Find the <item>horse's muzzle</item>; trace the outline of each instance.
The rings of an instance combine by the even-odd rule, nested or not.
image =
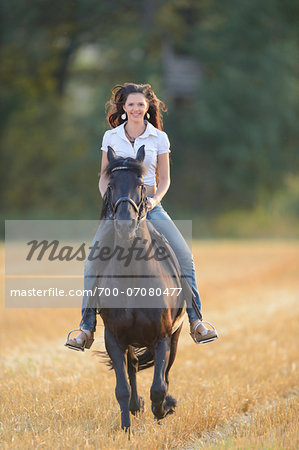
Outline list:
[[[136,219],[126,220],[119,220],[115,219],[114,224],[115,230],[121,239],[127,240],[131,239],[134,235],[137,227],[137,221]]]

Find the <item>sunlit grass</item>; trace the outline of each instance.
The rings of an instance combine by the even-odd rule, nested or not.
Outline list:
[[[166,418],[160,426],[155,423],[150,409],[149,392],[153,374],[152,369],[138,374],[139,391],[146,401],[146,412],[141,416],[132,419],[133,438],[128,442],[127,437],[119,430],[120,420],[119,408],[114,395],[115,376],[89,350],[83,354],[70,351],[63,346],[67,331],[79,324],[80,310],[63,310],[5,309],[2,290],[0,324],[1,365],[0,376],[0,447],[5,448],[86,448],[97,449],[136,448],[140,449],[205,448],[266,448],[289,449],[298,447],[298,293],[298,243],[226,242],[197,242],[193,249],[202,292],[204,317],[215,324],[220,334],[218,342],[196,347],[188,335],[187,319],[180,340],[177,358],[171,372],[170,393],[179,400],[176,414]],[[95,350],[103,349],[103,329],[100,325],[97,332]]]

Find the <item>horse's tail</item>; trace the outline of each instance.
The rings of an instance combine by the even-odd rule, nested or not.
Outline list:
[[[131,347],[131,351],[133,352],[132,357],[133,357],[137,358],[138,362],[138,371],[140,371],[148,368],[153,366],[154,364],[154,357],[151,351],[147,348],[141,348]],[[94,351],[94,355],[95,354],[99,355],[102,360],[108,367],[111,371],[114,368],[113,363],[108,354],[106,351]]]
[[[138,360],[138,371],[140,371],[148,368],[153,366],[154,364],[154,356],[151,351],[147,348],[143,348],[139,349],[134,348],[134,352]]]

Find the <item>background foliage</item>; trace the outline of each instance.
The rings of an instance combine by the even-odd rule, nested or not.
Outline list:
[[[232,224],[249,211],[255,224],[247,234],[270,231],[272,224],[288,216],[292,222],[299,215],[298,141],[299,73],[299,3],[295,0],[261,2],[256,0],[206,0],[199,2],[195,0],[63,0],[9,0],[1,0],[1,105],[0,109],[1,149],[0,181],[1,216],[8,218],[98,218],[101,202],[97,186],[97,177],[100,167],[99,149],[103,132],[106,128],[104,105],[114,84],[130,81],[151,83],[158,96],[167,103],[168,111],[164,121],[172,146],[172,185],[164,203],[174,217],[194,217],[204,233],[241,235],[244,229],[232,231]],[[164,48],[171,48],[175,56],[191,58],[200,68],[197,85],[191,95],[172,91],[167,82]],[[284,231],[283,227],[274,228],[276,235]],[[261,214],[266,227],[260,226]]]

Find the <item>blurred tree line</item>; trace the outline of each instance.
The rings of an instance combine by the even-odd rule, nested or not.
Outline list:
[[[297,0],[267,0],[263,2],[255,0],[151,0],[1,0],[1,98],[0,117],[1,141],[1,217],[98,218],[101,201],[97,186],[100,158],[99,150],[103,132],[107,129],[104,107],[114,85],[128,81],[150,83],[159,97],[166,102],[168,109],[164,124],[172,145],[172,186],[166,198],[167,207],[172,211],[214,214],[233,208],[252,208],[261,196],[269,197],[280,190],[285,179],[298,171],[299,47],[299,4]],[[192,74],[188,73],[173,87],[170,80],[177,75],[168,62],[169,48],[174,58],[193,62],[198,71],[196,84],[191,86]]]

